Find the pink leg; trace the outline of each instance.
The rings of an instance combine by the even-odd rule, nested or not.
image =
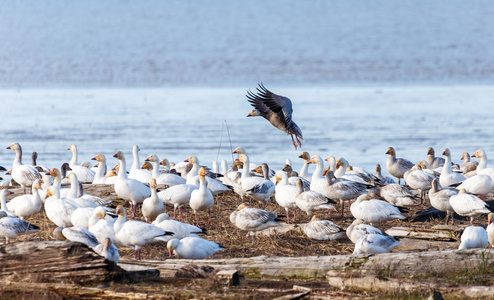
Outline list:
[[[198,217],[197,212],[195,213],[196,225],[198,227],[200,227],[198,221]]]
[[[291,136],[292,142],[296,150],[297,150],[297,145],[293,137],[293,134],[291,134]]]
[[[174,206],[174,214],[173,219],[176,220],[176,206]]]
[[[207,225],[211,225],[212,221],[211,223],[211,209],[208,209],[208,220]]]
[[[293,223],[295,223],[296,217],[296,209],[294,209],[293,212]]]
[[[301,143],[298,137],[296,137],[297,143],[298,143],[300,148],[301,148]]]
[[[184,221],[184,218],[183,218],[181,206],[179,208],[181,220]]]
[[[287,224],[290,224],[289,210],[287,209],[286,208],[287,220]]]

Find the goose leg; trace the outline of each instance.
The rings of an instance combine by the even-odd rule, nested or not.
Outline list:
[[[286,210],[287,218],[287,224],[290,224],[289,209],[288,208],[284,209]]]
[[[208,220],[207,225],[211,225],[211,209],[208,209]]]
[[[297,149],[298,148],[296,143],[293,137],[293,134],[289,134],[291,135],[292,142],[295,148],[296,151]]]
[[[199,227],[201,227],[199,225],[197,212],[195,212],[196,226]]]
[[[301,143],[298,137],[296,135],[296,139],[299,146],[301,149]]]
[[[296,209],[294,209],[293,212],[293,223],[295,223],[296,217]]]

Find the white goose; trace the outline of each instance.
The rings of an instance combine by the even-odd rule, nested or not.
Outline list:
[[[307,162],[310,164],[312,163],[316,164],[316,168],[313,173],[311,178],[311,182],[310,189],[315,192],[323,194],[324,193],[324,189],[328,184],[326,180],[323,176],[324,163],[321,157],[317,155],[313,155],[309,161]]]
[[[487,208],[488,206],[484,201],[477,197],[473,195],[466,193],[465,189],[461,189],[457,195],[451,196],[449,201],[451,206],[458,215],[470,217],[470,224],[473,224],[474,217],[484,213],[487,214],[491,211]]]
[[[380,164],[376,164],[376,177],[379,178],[380,181],[382,186],[384,186],[390,184],[395,184],[396,182],[391,178],[387,176],[382,175],[382,171],[381,166]]]
[[[488,233],[483,227],[479,226],[467,226],[464,230],[460,238],[461,242],[458,249],[461,250],[475,248],[485,248],[488,244]]]
[[[140,221],[134,220],[126,221],[126,210],[119,204],[116,211],[118,218],[114,224],[115,235],[119,244],[130,247],[134,247],[135,251],[135,259],[141,260],[140,252],[141,248],[150,243],[164,242],[168,242],[169,237],[165,236],[173,234],[172,232],[167,232],[157,226]]]
[[[144,199],[142,206],[142,213],[145,218],[146,222],[150,223],[154,221],[158,215],[164,212],[164,204],[162,200],[157,196],[157,184],[155,179],[153,178],[150,183],[151,195],[149,198]]]
[[[415,165],[409,170],[404,173],[404,179],[406,183],[412,188],[420,191],[421,205],[424,200],[428,191],[429,191],[432,186],[432,181],[435,177],[434,175],[421,169],[423,168],[419,165]]]
[[[51,186],[48,190],[46,195],[47,199],[45,200],[44,207],[46,215],[51,221],[59,227],[69,227],[73,226],[71,219],[72,214],[77,208],[76,204],[66,198],[61,198],[59,189],[55,186]]]
[[[119,263],[119,253],[117,248],[112,242],[110,238],[106,237],[102,242],[93,248],[93,250],[101,256],[105,257],[107,260],[112,261],[115,263]]]
[[[158,197],[165,203],[168,203],[174,206],[174,220],[177,216],[177,207],[179,210],[181,219],[183,220],[182,210],[181,207],[190,201],[191,195],[194,190],[198,189],[198,186],[189,184],[180,184],[168,188],[164,190],[157,193]]]
[[[98,167],[96,173],[95,171],[95,176],[92,183],[95,184],[107,184],[107,178],[105,177],[106,165],[106,158],[104,154],[99,154],[92,158],[92,160],[98,161]]]
[[[214,204],[214,200],[213,195],[211,191],[207,189],[206,184],[206,178],[207,173],[206,168],[202,167],[199,171],[199,188],[192,191],[189,203],[190,207],[194,210],[196,220],[196,224],[199,228],[199,224],[197,212],[199,211],[208,210],[208,220],[206,224],[211,224],[211,209]]]
[[[104,239],[108,237],[113,244],[119,244],[115,236],[114,225],[115,220],[107,215],[105,209],[98,207],[94,209],[92,214],[88,222],[88,230],[93,233],[99,242],[99,243],[103,243]]]
[[[453,223],[450,224],[454,224],[454,210],[450,203],[450,198],[453,196],[458,194],[458,191],[455,189],[450,189],[448,188],[444,189],[440,189],[439,184],[439,180],[435,177],[432,182],[432,187],[429,191],[429,197],[431,205],[435,208],[439,210],[447,213],[446,220],[446,225],[450,216]]]
[[[170,219],[169,215],[165,213],[161,213],[155,220],[152,224],[156,225],[166,231],[173,232],[173,237],[179,239],[187,237],[198,237],[198,234],[207,232],[206,230],[193,225],[174,220]]]
[[[369,255],[373,254],[386,253],[391,251],[395,247],[401,245],[401,243],[397,241],[392,237],[388,235],[372,234],[367,234],[358,239],[355,245],[353,255]]]
[[[350,167],[348,161],[341,157],[336,160],[336,171],[334,171],[334,176],[337,178],[342,178],[360,183],[365,185],[372,184],[376,183],[377,177],[366,171],[364,169],[358,168],[359,171],[357,171],[352,167]],[[348,172],[347,169],[352,169],[352,171]]]
[[[25,191],[26,186],[31,186],[35,180],[41,180],[41,175],[36,168],[30,165],[26,165],[22,164],[22,149],[19,143],[12,143],[7,149],[15,150],[16,154],[13,163],[11,173],[12,178],[18,183],[19,183],[24,190]]]
[[[62,182],[62,178],[60,172],[57,168],[52,168],[48,173],[47,171],[46,175],[49,176],[53,177],[53,183],[51,186],[59,190],[60,196],[65,197],[68,193],[70,189],[71,188],[61,188]],[[48,188],[45,192],[45,198],[42,199],[43,203],[47,197],[46,196],[46,195]]]
[[[261,183],[265,180],[261,177],[251,177],[250,174],[248,166],[250,165],[249,157],[243,151],[242,153],[238,152],[239,147],[232,153],[240,153],[240,155],[239,159],[243,164],[242,174],[240,179],[241,187],[240,195],[242,199],[246,195],[248,190]]]
[[[310,181],[312,176],[313,175],[309,174],[308,169],[309,164],[308,162],[311,158],[308,152],[304,152],[298,157],[304,159],[304,163],[300,171],[299,176],[304,178],[309,181]]]
[[[447,186],[458,184],[466,180],[466,177],[461,174],[452,171],[451,154],[449,149],[445,148],[443,151],[443,155],[445,156],[445,163],[442,170],[440,177],[440,183],[441,187],[449,187]]]
[[[152,154],[147,157],[145,161],[148,161],[153,163],[154,164],[152,172],[152,178],[156,179],[156,184],[163,184],[168,186],[168,187],[180,184],[184,184],[186,183],[186,179],[176,174],[169,173],[165,173],[161,174],[159,170],[159,167],[160,163],[159,159],[156,154]]]
[[[386,162],[386,166],[389,173],[398,179],[398,184],[400,183],[400,179],[403,178],[405,172],[413,167],[414,164],[408,160],[401,158],[396,158],[396,153],[394,148],[392,147],[388,147],[386,154],[390,155],[388,158]]]
[[[6,243],[10,243],[10,239],[16,239],[19,235],[36,232],[40,228],[36,226],[28,223],[28,222],[12,216],[8,216],[7,212],[3,211],[0,211],[0,237],[6,238]]]
[[[474,194],[480,196],[484,196],[488,194],[494,190],[494,180],[488,175],[478,174],[468,178],[460,184],[457,188],[458,190],[465,189],[466,193]]]
[[[148,186],[139,181],[134,179],[128,178],[126,171],[126,163],[124,155],[122,151],[118,151],[114,156],[119,160],[120,168],[117,178],[114,185],[115,193],[121,198],[130,202],[132,214],[131,214],[130,218],[134,218],[136,211],[136,205],[143,202],[143,200],[151,195],[151,192]]]
[[[168,241],[167,246],[168,251],[169,249],[169,256],[171,257],[173,253],[180,258],[189,259],[201,259],[209,257],[218,251],[223,250],[219,244],[214,242],[210,241],[197,237],[187,237],[180,239],[174,238]]]
[[[488,216],[488,225],[486,229],[486,231],[488,235],[488,240],[491,245],[491,247],[494,247],[494,224],[492,221],[492,213],[489,213]]]
[[[388,235],[379,229],[371,225],[367,224],[363,220],[359,219],[355,219],[350,226],[347,227],[346,232],[346,233],[348,237],[354,244],[363,236],[370,234],[386,235]]]
[[[187,162],[192,163],[193,167],[192,168],[187,175],[187,184],[191,184],[199,186],[199,174],[198,176],[200,166],[199,165],[199,159],[193,155],[184,161]],[[205,178],[207,182],[207,188],[211,191],[213,195],[218,195],[229,190],[229,188],[219,181],[213,178],[206,176]]]
[[[257,232],[271,227],[282,226],[278,222],[277,214],[263,210],[249,207],[246,203],[241,203],[235,211],[230,214],[230,221],[238,228],[242,230],[248,231],[253,233],[252,245],[254,245],[256,235],[254,234]]]
[[[317,216],[313,216],[310,222],[305,224],[301,224],[300,226],[302,230],[309,238],[319,240],[334,240],[339,239],[343,236],[344,230],[333,222],[328,220],[320,220]]]
[[[494,176],[494,169],[492,168],[487,168],[487,156],[485,152],[481,149],[479,149],[471,156],[474,157],[480,158],[480,161],[477,167],[476,172],[478,174],[482,174],[492,176],[490,177]]]
[[[300,179],[297,182],[297,188],[299,189],[299,193],[296,197],[295,201],[299,209],[306,212],[310,219],[312,215],[312,211],[317,210],[328,210],[328,214],[329,213],[336,208],[331,204],[336,202],[327,197],[323,194],[312,191],[313,190],[307,191],[303,191],[303,185]]]
[[[388,202],[376,199],[372,199],[369,195],[362,195],[357,198],[357,200],[351,205],[350,209],[353,216],[357,219],[361,219],[371,224],[379,222],[383,222],[388,220],[397,219],[405,219],[406,217],[401,214],[398,208]]]
[[[148,170],[144,169],[141,169],[140,159],[139,158],[139,153],[140,149],[137,145],[133,145],[133,163],[130,170],[128,174],[128,178],[136,180],[148,185],[152,177],[152,173]],[[126,169],[119,169],[121,170],[125,172],[126,172]]]
[[[0,211],[4,211],[6,212],[8,216],[15,217],[15,215],[8,210],[7,205],[6,199],[7,195],[13,194],[13,192],[12,192],[7,189],[4,189],[0,190]]]
[[[75,173],[80,181],[83,183],[92,183],[94,179],[95,175],[95,172],[88,168],[84,166],[79,165],[77,161],[78,161],[78,152],[77,148],[75,144],[71,144],[69,148],[68,148],[72,153],[72,158],[70,162],[69,161],[69,165],[72,170],[71,172]]]
[[[289,185],[288,182],[288,177],[285,172],[280,170],[275,173],[276,185],[275,199],[278,204],[285,209],[287,216],[287,223],[290,223],[289,209],[293,209],[293,222],[295,222],[296,216],[296,211],[297,205],[295,200],[299,193],[299,189],[297,186]]]
[[[35,214],[41,211],[42,207],[42,202],[38,190],[41,189],[41,180],[35,180],[32,185],[32,195],[28,194],[18,196],[12,199],[7,205],[8,211],[12,213],[18,217],[22,220]]]

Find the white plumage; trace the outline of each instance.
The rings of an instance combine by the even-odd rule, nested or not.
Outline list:
[[[461,236],[461,242],[458,249],[461,250],[475,248],[485,248],[488,243],[488,236],[487,232],[483,227],[479,226],[470,226],[465,228]]]
[[[201,259],[206,258],[212,255],[218,251],[223,250],[218,243],[213,242],[197,237],[187,237],[180,239],[174,238],[168,241],[167,246],[168,251],[169,249],[169,255],[172,256],[172,252],[180,258],[189,259]]]

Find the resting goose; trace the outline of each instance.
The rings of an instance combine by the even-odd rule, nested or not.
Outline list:
[[[93,248],[93,250],[101,256],[105,257],[108,260],[117,263],[119,262],[119,253],[117,248],[112,242],[110,238],[106,237],[102,242]]]
[[[28,223],[28,222],[13,216],[8,216],[7,212],[3,211],[0,211],[0,237],[6,238],[6,243],[10,243],[10,239],[16,239],[19,235],[36,232],[39,228],[39,227]]]
[[[388,220],[397,219],[405,219],[406,217],[401,214],[398,208],[388,202],[376,199],[372,199],[369,195],[362,195],[357,198],[357,200],[351,205],[350,209],[353,216],[357,219],[361,219],[371,224],[379,222],[383,222]]]
[[[336,160],[336,171],[334,171],[334,176],[337,178],[343,178],[364,184],[372,184],[370,185],[380,184],[379,180],[376,176],[361,168],[356,167],[354,168],[349,166],[349,164],[347,160],[341,157]]]
[[[408,160],[401,158],[396,158],[396,153],[393,147],[388,147],[386,154],[390,155],[386,161],[386,165],[387,169],[390,174],[398,179],[398,184],[400,184],[400,179],[403,178],[405,172],[410,169],[414,166],[414,164]]]
[[[251,177],[250,175],[249,168],[246,166],[249,166],[250,162],[249,163],[249,158],[246,153],[241,153],[239,159],[243,164],[242,174],[240,180],[241,186],[240,195],[243,200],[243,196],[247,195],[247,191],[251,189],[255,186],[261,183],[265,180],[263,177]],[[236,149],[233,153],[238,153]]]
[[[113,244],[119,244],[115,236],[114,225],[115,220],[107,215],[105,210],[101,207],[96,207],[93,211],[91,216],[88,222],[88,230],[93,233],[99,242],[99,243],[103,243],[105,238],[109,238]]]
[[[468,178],[460,184],[457,188],[459,190],[464,189],[468,193],[477,195],[482,197],[488,194],[494,190],[494,180],[488,175],[478,174]]]
[[[461,189],[457,195],[451,196],[449,201],[451,206],[458,215],[470,217],[470,224],[473,224],[474,217],[484,213],[488,214],[490,211],[487,204],[482,200],[474,195],[466,193],[465,189]]]
[[[61,198],[59,189],[55,186],[51,186],[48,190],[46,196],[47,198],[44,203],[44,208],[46,215],[53,223],[59,227],[69,227],[73,226],[71,219],[73,212],[78,208],[77,205],[65,197]]]
[[[373,254],[386,253],[390,251],[397,246],[402,244],[392,237],[388,235],[372,234],[367,234],[358,239],[355,245],[353,255],[369,255]]]
[[[296,197],[299,193],[299,188],[296,186],[288,184],[288,177],[285,172],[280,170],[275,173],[276,184],[275,191],[275,200],[279,205],[285,209],[287,216],[287,223],[290,223],[289,209],[293,209],[293,222],[295,222],[296,216],[296,211],[297,205],[295,201]]]
[[[7,204],[8,211],[12,213],[18,217],[22,220],[35,214],[41,211],[42,207],[42,202],[38,190],[41,189],[41,180],[35,180],[32,185],[32,194],[27,194],[16,197],[10,200]]]
[[[447,187],[452,185],[456,185],[466,180],[466,177],[461,174],[452,171],[451,154],[449,149],[445,148],[443,151],[443,155],[445,156],[445,163],[442,170],[440,177],[440,183],[441,187]]]
[[[230,219],[231,223],[235,225],[239,229],[248,231],[253,233],[252,245],[254,245],[255,239],[255,233],[262,230],[266,229],[270,227],[274,227],[281,226],[277,221],[279,221],[277,214],[263,210],[249,207],[246,203],[241,203],[235,211],[230,214]]]
[[[205,168],[201,167],[199,171],[199,188],[192,191],[189,203],[190,206],[193,210],[195,214],[196,224],[199,228],[198,214],[197,216],[198,211],[208,210],[208,220],[206,224],[209,225],[211,224],[211,209],[214,204],[214,200],[213,195],[210,190],[207,189],[206,184],[206,178],[207,172]]]
[[[306,212],[310,219],[312,215],[312,211],[317,210],[328,210],[328,213],[335,208],[332,204],[337,203],[331,199],[327,197],[323,194],[312,191],[313,190],[307,191],[303,191],[303,186],[302,182],[299,178],[296,185],[300,193],[295,197],[295,202],[298,208]]]
[[[346,232],[346,233],[348,237],[354,244],[363,236],[370,234],[386,235],[388,235],[379,229],[371,225],[367,224],[366,225],[364,220],[359,219],[355,219],[350,226],[347,227]]]
[[[158,156],[154,154],[152,154],[147,157],[145,161],[148,161],[153,163],[154,165],[152,169],[152,178],[154,178],[156,182],[156,184],[162,184],[168,186],[168,187],[180,184],[184,184],[186,183],[186,179],[176,174],[169,173],[165,173],[161,174],[159,168],[160,161],[159,160]]]
[[[35,180],[41,180],[41,175],[36,168],[30,165],[26,165],[22,164],[22,149],[19,143],[12,143],[7,149],[15,150],[16,154],[13,162],[11,174],[12,178],[19,184],[20,184],[25,193],[26,186],[31,186]]]
[[[391,178],[387,176],[382,175],[381,171],[381,166],[380,164],[376,164],[376,177],[379,178],[380,181],[382,186],[384,186],[390,184],[395,184],[396,182]]]
[[[436,169],[436,168],[444,166],[445,162],[445,159],[441,157],[435,157],[435,152],[433,148],[429,146],[427,154],[428,155],[427,160],[428,165],[429,163],[430,169]]]
[[[156,179],[152,178],[150,184],[151,196],[145,199],[144,199],[141,210],[146,222],[150,223],[154,221],[158,215],[164,212],[164,204],[162,200],[157,196],[157,186]]]
[[[321,220],[317,216],[313,216],[310,222],[305,224],[301,224],[300,227],[302,230],[309,238],[319,240],[330,240],[328,241],[339,239],[343,236],[344,230],[333,222],[328,220]]]
[[[220,244],[197,237],[187,237],[180,239],[174,238],[168,241],[167,246],[168,251],[169,249],[169,256],[171,257],[173,252],[178,258],[189,259],[203,259],[209,257],[218,251],[223,250],[220,245]]]
[[[476,248],[485,248],[488,244],[488,233],[483,227],[479,226],[467,226],[464,230],[460,238],[461,242],[458,248],[460,250]]]
[[[463,160],[463,162],[461,166],[460,165],[460,170],[461,170],[463,175],[465,175],[468,173],[476,170],[478,165],[479,165],[479,162],[475,161],[470,161],[470,155],[468,152],[464,152],[462,155],[461,160]]]
[[[164,242],[168,242],[169,238],[166,236],[174,233],[168,232],[152,224],[149,224],[141,221],[133,220],[127,221],[125,208],[119,204],[116,211],[118,218],[114,223],[115,236],[119,244],[130,247],[134,247],[135,251],[135,259],[139,260],[141,259],[140,252],[141,248],[150,243]]]
[[[85,183],[92,183],[94,179],[95,175],[95,172],[91,170],[91,169],[84,166],[79,165],[77,161],[78,159],[78,152],[77,148],[75,144],[71,144],[69,148],[68,148],[72,153],[72,158],[70,162],[69,163],[70,169],[71,167],[71,172],[76,174],[80,182]]]
[[[181,239],[187,237],[198,237],[198,234],[205,233],[207,230],[196,226],[178,221],[171,219],[169,215],[165,213],[161,213],[155,220],[152,224],[156,225],[166,231],[173,232],[173,238]]]
[[[297,150],[297,143],[301,147],[300,139],[303,141],[302,131],[292,119],[292,112],[293,112],[291,100],[289,98],[272,93],[264,87],[262,83],[260,83],[256,94],[248,90],[246,96],[248,100],[255,109],[250,112],[246,117],[257,116],[262,116],[267,120],[275,127],[291,136],[293,145]]]
[[[12,192],[7,189],[1,189],[0,192],[0,211],[5,211],[9,217],[10,216],[15,217],[15,215],[8,210],[7,205],[6,199],[7,195],[13,194],[13,192]]]

